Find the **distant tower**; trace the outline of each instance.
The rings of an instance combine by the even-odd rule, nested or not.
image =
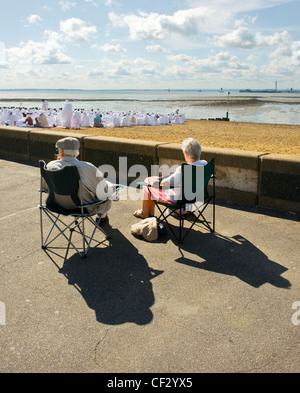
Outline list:
[[[275,83],[275,90],[277,90],[277,80]]]

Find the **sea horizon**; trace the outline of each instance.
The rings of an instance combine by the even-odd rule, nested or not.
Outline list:
[[[300,93],[300,89],[287,88],[283,89],[277,89],[272,88],[268,87],[262,88],[244,88],[221,88],[217,89],[217,88],[212,89],[204,88],[187,89],[173,88],[168,88],[152,89],[148,88],[138,89],[131,88],[99,89],[90,89],[68,88],[9,88],[0,88],[0,91],[88,91],[93,92],[114,91],[186,91],[203,92],[207,91],[224,92],[239,92],[248,90],[253,91],[267,91],[276,93],[276,89],[279,92],[283,91],[291,93]]]

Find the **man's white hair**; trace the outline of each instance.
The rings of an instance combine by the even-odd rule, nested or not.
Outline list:
[[[77,150],[63,150],[65,155],[68,156],[77,156],[79,155],[79,151]]]

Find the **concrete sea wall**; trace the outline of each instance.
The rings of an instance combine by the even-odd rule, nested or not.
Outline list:
[[[300,156],[270,154],[263,152],[243,151],[208,147],[202,146],[202,158],[208,161],[214,157],[216,161],[216,184],[217,200],[222,200],[230,202],[236,202],[248,205],[266,207],[291,211],[296,213],[300,213]],[[110,137],[95,137],[90,135],[49,130],[35,130],[11,127],[0,127],[0,156],[4,158],[21,160],[35,165],[41,159],[47,162],[54,159],[56,141],[67,136],[73,136],[80,140],[81,148],[80,159],[91,162],[98,167],[102,165],[112,165],[120,177],[120,171],[127,170],[137,164],[143,165],[150,175],[154,165],[180,165],[183,161],[183,156],[180,144],[138,140],[133,140]],[[127,157],[127,168],[120,167],[120,157]],[[134,175],[128,179],[133,181]]]

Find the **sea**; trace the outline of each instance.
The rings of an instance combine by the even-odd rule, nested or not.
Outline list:
[[[22,90],[0,90],[0,107],[41,108],[43,98],[49,102],[49,108],[56,109],[62,108],[65,100],[71,100],[74,109],[126,112],[131,111],[162,113],[171,113],[176,110],[185,115],[186,119],[218,119],[229,118],[230,121],[298,125],[300,124],[300,90],[272,91],[261,91],[219,90],[172,90],[168,89],[162,90],[40,90],[36,89]]]

